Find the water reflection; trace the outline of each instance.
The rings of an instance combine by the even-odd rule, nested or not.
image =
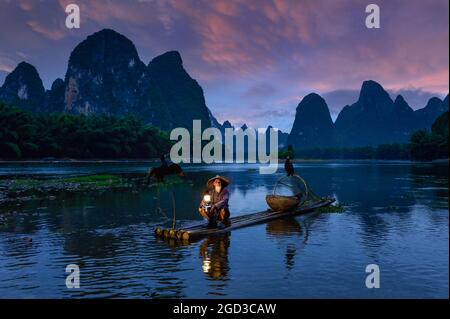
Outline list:
[[[276,220],[269,222],[266,226],[266,230],[267,234],[273,236],[277,238],[290,237],[288,238],[297,237],[301,237],[303,232],[301,226],[294,217],[290,217],[283,219]],[[296,244],[291,241],[285,245],[285,263],[287,270],[291,269],[294,265],[294,258],[296,254],[297,250]]]
[[[266,224],[266,233],[275,237],[284,237],[301,236],[302,230],[301,226],[297,220],[293,217],[290,217],[271,221]]]
[[[208,294],[215,296],[227,296],[224,292],[229,275],[230,268],[229,261],[230,233],[227,233],[208,237],[192,242],[187,241],[183,242],[175,239],[157,239],[157,243],[166,245],[174,251],[180,250],[184,247],[193,246],[198,246],[198,252],[201,262],[196,269],[196,270],[205,274],[207,279],[210,280]]]
[[[116,257],[117,253],[116,251],[123,239],[111,233],[103,234],[92,232],[77,232],[79,233],[65,234],[64,249],[66,253],[83,257],[89,257],[101,259],[112,258]]]
[[[230,244],[230,234],[223,234],[223,235],[207,237],[201,243],[199,247],[199,253],[202,260],[202,269],[204,273],[208,275],[209,278],[216,280],[220,279],[224,279],[228,276],[229,268],[229,263],[228,256]]]
[[[295,257],[299,249],[308,243],[309,232],[309,228],[301,225],[296,217],[289,217],[271,221],[266,224],[266,232],[269,238],[272,238],[276,240],[279,247],[285,251],[284,256],[285,268],[289,270],[293,268],[295,264]],[[310,216],[306,218],[314,218]]]
[[[210,296],[239,297],[385,297],[448,297],[448,165],[361,163],[345,163],[334,165],[323,163],[299,163],[296,168],[319,195],[335,194],[347,209],[341,214],[311,214],[279,220],[233,232],[233,237],[226,235],[207,238],[191,243],[155,239],[152,230],[155,225],[163,223],[170,228],[173,206],[171,194],[175,194],[177,219],[181,224],[201,220],[196,210],[206,180],[216,173],[230,177],[230,205],[234,216],[266,209],[265,197],[281,174],[261,175],[249,165],[187,167],[188,180],[166,186],[142,188],[131,191],[109,191],[102,193],[61,194],[52,200],[27,201],[11,209],[17,212],[5,215],[6,223],[0,231],[0,296],[13,298],[30,297],[101,297],[202,298]],[[362,290],[360,278],[355,279],[355,271],[365,270],[360,265],[379,261],[383,263],[386,285],[397,288],[378,292]],[[83,275],[83,289],[69,292],[64,284],[65,266],[70,263],[80,264]],[[72,174],[104,171],[100,166],[60,167],[63,171],[46,174]],[[145,172],[147,166],[111,165],[107,172]],[[332,281],[343,285],[330,287]],[[300,285],[308,289],[291,289]],[[0,210],[9,212],[4,206]]]

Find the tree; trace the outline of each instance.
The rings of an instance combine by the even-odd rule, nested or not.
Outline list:
[[[54,157],[61,158],[65,157],[78,158],[154,158],[168,152],[172,144],[167,133],[153,126],[144,124],[141,120],[132,115],[128,115],[124,117],[117,117],[104,114],[91,116],[79,115],[73,115],[65,113],[48,113],[32,114],[11,106],[0,104],[0,158],[15,159],[25,158]]]
[[[278,157],[281,159],[286,159],[288,156],[292,159],[294,156],[294,149],[292,145],[288,145],[287,149],[283,150],[280,151]]]

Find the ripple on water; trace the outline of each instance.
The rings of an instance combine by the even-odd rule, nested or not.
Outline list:
[[[19,208],[12,227],[0,232],[0,295],[7,298],[22,297],[77,297],[81,298],[114,297],[156,298],[205,297],[211,298],[232,297],[448,297],[448,177],[441,175],[441,168],[435,171],[433,166],[415,166],[410,164],[336,163],[299,163],[295,167],[309,181],[316,192],[322,195],[334,194],[346,207],[343,213],[312,214],[263,224],[234,231],[231,235],[214,239],[203,239],[186,246],[178,247],[154,238],[153,227],[159,223],[171,224],[172,198],[161,188],[159,193],[151,188],[132,194],[122,193],[82,196],[32,204],[22,213]],[[232,178],[230,206],[234,215],[263,210],[266,206],[264,198],[282,172],[268,176],[258,175],[258,165],[222,165],[214,167],[188,167],[189,183],[176,185],[178,225],[200,220],[195,210],[206,179],[213,174],[219,173]],[[145,165],[58,167],[51,174],[67,174],[72,171],[87,172],[142,172]],[[383,289],[369,292],[364,286],[365,266],[370,263],[380,264]],[[65,287],[65,267],[73,262],[81,268],[81,290],[70,290]],[[41,171],[30,169],[25,173],[49,174],[47,164]],[[161,206],[170,218],[163,218],[155,209]]]

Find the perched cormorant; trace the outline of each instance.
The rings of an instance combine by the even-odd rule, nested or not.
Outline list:
[[[287,176],[293,176],[295,173],[293,165],[290,160],[290,159],[289,155],[286,159],[284,166],[285,170],[287,174]]]

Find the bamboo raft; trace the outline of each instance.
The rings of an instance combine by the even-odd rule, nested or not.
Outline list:
[[[155,236],[162,238],[168,238],[183,241],[187,241],[203,237],[222,234],[237,229],[281,218],[303,214],[313,211],[319,208],[331,205],[336,200],[333,198],[321,198],[316,201],[306,202],[301,205],[288,210],[284,210],[276,211],[272,209],[250,214],[230,218],[230,222],[227,227],[219,228],[208,228],[206,223],[202,222],[180,229],[170,228],[166,229],[159,227],[155,227]]]

